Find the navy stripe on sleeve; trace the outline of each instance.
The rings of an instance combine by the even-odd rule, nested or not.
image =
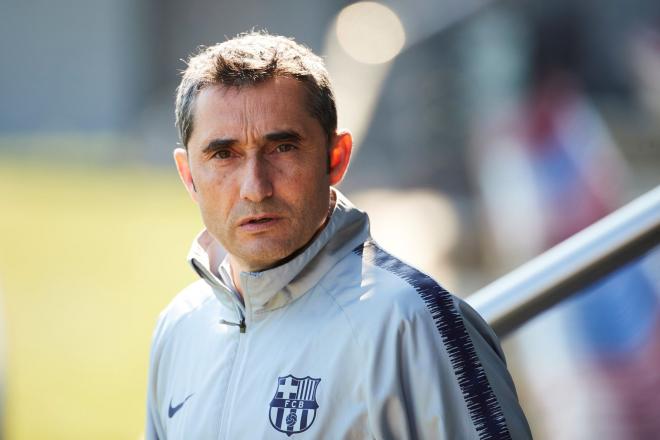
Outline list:
[[[367,261],[392,273],[404,280],[413,287],[426,304],[445,347],[472,420],[481,440],[502,440],[511,438],[503,412],[490,385],[484,369],[480,361],[462,318],[456,308],[452,296],[431,278],[423,273],[405,264],[380,248],[370,240],[352,251]]]

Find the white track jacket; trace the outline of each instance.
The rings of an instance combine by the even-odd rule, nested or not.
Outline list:
[[[146,440],[289,439],[523,439],[532,438],[495,334],[472,309],[422,273],[382,250],[369,236],[368,216],[354,207],[335,189],[337,200],[328,224],[303,252],[285,264],[266,271],[240,274],[245,302],[237,294],[218,251],[219,244],[205,231],[196,239],[188,260],[202,279],[183,290],[161,314],[153,337],[148,384]]]

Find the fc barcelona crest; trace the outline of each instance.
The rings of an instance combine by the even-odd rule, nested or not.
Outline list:
[[[271,424],[275,429],[288,435],[288,436],[305,431],[312,425],[315,419],[318,406],[316,399],[316,391],[321,379],[315,379],[308,376],[304,378],[298,378],[291,375],[279,377],[276,392],[270,404],[270,411],[269,415]]]

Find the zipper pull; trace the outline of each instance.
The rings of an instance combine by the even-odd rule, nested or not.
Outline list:
[[[235,326],[239,327],[240,331],[240,333],[245,333],[246,329],[245,318],[242,318],[240,323],[237,323],[229,321],[222,319],[218,322],[221,324]]]

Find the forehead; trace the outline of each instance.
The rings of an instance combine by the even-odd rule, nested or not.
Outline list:
[[[247,143],[253,138],[277,130],[293,130],[308,138],[324,134],[321,125],[310,113],[308,103],[307,92],[303,84],[293,78],[279,77],[253,85],[237,87],[220,85],[213,85],[202,89],[197,97],[194,110],[193,129],[189,144],[194,145],[216,138],[229,137]]]

